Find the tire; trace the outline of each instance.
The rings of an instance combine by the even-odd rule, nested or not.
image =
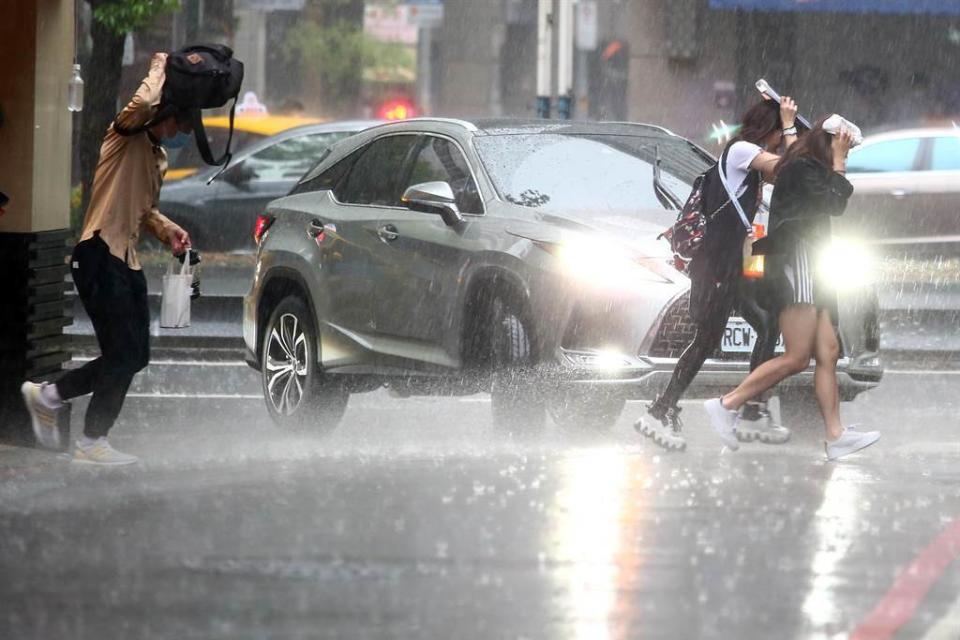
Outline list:
[[[791,431],[791,439],[810,442],[822,440],[824,431],[824,425],[821,412],[813,390],[806,388],[789,388],[779,391],[780,419],[782,425]]]
[[[583,430],[608,431],[616,424],[626,404],[626,398],[622,394],[611,395],[593,390],[586,392],[572,391],[556,398],[547,406],[547,410],[558,427],[567,430]]]
[[[261,361],[261,378],[267,410],[274,422],[281,428],[296,431],[310,428],[322,433],[332,431],[340,422],[347,406],[350,394],[342,385],[325,377],[320,368],[317,350],[317,333],[312,316],[302,299],[296,296],[288,296],[279,303],[271,314],[264,334]]]
[[[533,378],[535,357],[527,329],[519,314],[498,297],[491,304],[491,327],[490,346],[492,350],[491,395],[492,416],[495,428],[511,433],[539,431],[544,428],[546,419],[545,402]]]

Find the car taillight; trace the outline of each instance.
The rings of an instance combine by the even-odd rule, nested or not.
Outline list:
[[[264,235],[275,220],[273,216],[262,214],[257,216],[253,232],[254,239],[257,245],[259,245]]]

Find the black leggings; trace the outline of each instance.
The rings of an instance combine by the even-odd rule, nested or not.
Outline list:
[[[91,438],[105,437],[117,418],[134,375],[146,366],[149,360],[149,317],[146,281],[142,271],[132,270],[123,261],[111,255],[106,244],[98,235],[77,245],[72,256],[72,274],[81,300],[92,322],[102,355],[79,368],[66,372],[56,383],[59,395],[65,400],[92,393],[86,416],[84,434]]]
[[[701,314],[694,339],[681,355],[666,388],[651,407],[651,413],[659,415],[675,407],[700,370],[704,362],[720,346],[729,317],[735,306],[739,306],[741,315],[753,328],[757,336],[751,356],[750,368],[751,372],[761,364],[774,357],[780,332],[777,314],[762,307],[757,300],[760,295],[761,283],[741,279],[739,283],[730,286],[725,295],[718,295],[709,300],[709,307]]]

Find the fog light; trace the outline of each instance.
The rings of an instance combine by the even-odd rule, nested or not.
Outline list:
[[[564,350],[564,355],[573,365],[580,367],[604,370],[615,370],[634,366],[633,360],[628,356],[612,350],[588,351],[568,351]]]

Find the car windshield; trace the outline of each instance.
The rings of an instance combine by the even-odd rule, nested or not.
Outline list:
[[[661,178],[664,185],[682,200],[688,196],[694,178],[709,167],[709,162],[683,139],[634,135],[539,133],[484,136],[476,138],[475,145],[483,163],[500,196],[512,203],[550,213],[570,213],[625,214],[646,209],[663,208],[654,191],[653,164],[658,152],[661,159]]]

